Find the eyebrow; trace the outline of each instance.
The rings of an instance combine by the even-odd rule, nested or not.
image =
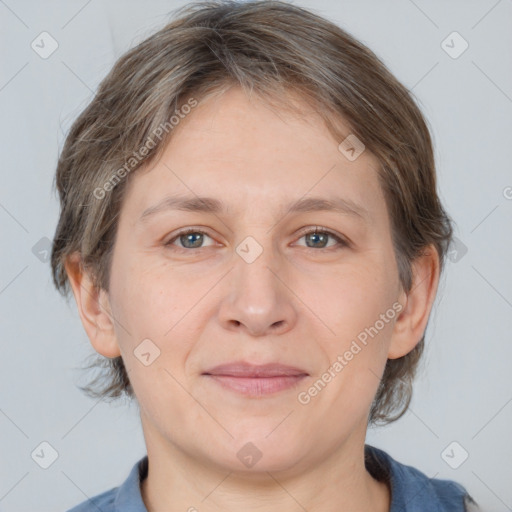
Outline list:
[[[164,211],[173,210],[193,212],[202,212],[214,214],[228,213],[228,208],[223,202],[211,197],[187,196],[168,196],[156,204],[144,210],[138,221],[139,222],[144,221],[156,214]],[[287,213],[303,213],[321,211],[332,211],[350,216],[368,223],[370,215],[369,211],[364,207],[349,199],[338,197],[331,198],[311,197],[306,197],[298,200],[290,204],[286,210]]]

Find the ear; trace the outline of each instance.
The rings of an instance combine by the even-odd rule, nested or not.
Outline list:
[[[115,333],[114,322],[107,292],[95,286],[89,273],[84,270],[79,253],[73,253],[66,261],[64,266],[68,276],[77,305],[78,311],[83,325],[92,345],[97,352],[106,357],[113,358],[121,355]]]
[[[417,258],[412,264],[413,282],[410,293],[402,292],[399,302],[405,306],[395,322],[388,353],[388,359],[395,359],[403,356],[412,351],[419,342],[424,334],[433,303],[436,296],[439,280],[439,256],[435,246],[431,245],[425,250],[425,254]]]

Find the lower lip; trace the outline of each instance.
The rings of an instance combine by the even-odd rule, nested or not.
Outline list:
[[[206,375],[224,387],[241,394],[249,396],[264,396],[272,394],[292,388],[307,376],[303,375],[266,377],[239,377],[219,375]]]

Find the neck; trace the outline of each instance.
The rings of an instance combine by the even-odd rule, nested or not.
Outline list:
[[[288,512],[300,510],[330,512],[350,511],[355,512],[371,510],[377,512],[390,512],[390,492],[387,485],[374,479],[366,469],[364,463],[364,436],[359,435],[357,444],[353,438],[349,439],[328,457],[310,464],[307,470],[296,470],[299,464],[286,471],[267,471],[243,473],[221,468],[190,456],[175,446],[161,443],[162,439],[146,438],[149,464],[147,477],[141,484],[142,497],[148,512],[167,511],[229,512],[242,509],[257,510],[261,512]]]

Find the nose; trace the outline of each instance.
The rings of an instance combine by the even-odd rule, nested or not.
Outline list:
[[[282,334],[293,328],[298,317],[294,302],[293,288],[282,264],[278,266],[278,261],[274,256],[271,248],[265,248],[262,253],[256,260],[249,263],[235,253],[234,260],[235,268],[230,272],[230,276],[227,286],[227,291],[224,296],[219,311],[219,320],[225,329],[236,332],[244,331],[250,336],[261,336]]]

